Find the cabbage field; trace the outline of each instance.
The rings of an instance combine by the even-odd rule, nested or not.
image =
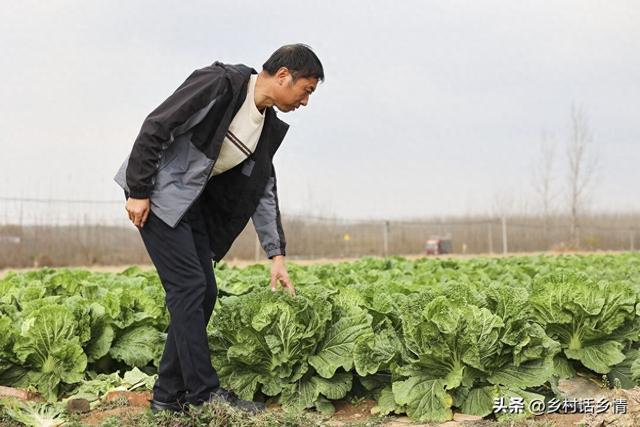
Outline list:
[[[558,381],[581,373],[598,378],[607,375],[610,383],[629,389],[640,383],[640,253],[461,259],[362,259],[356,262],[305,266],[289,265],[290,275],[298,292],[297,296],[269,290],[269,266],[257,265],[240,269],[221,264],[216,269],[220,297],[208,330],[212,361],[225,385],[243,398],[274,402],[290,409],[313,409],[331,415],[334,401],[358,394],[377,400],[377,414],[405,414],[416,420],[433,422],[451,420],[454,412],[491,417],[496,398],[520,396],[525,401],[556,396]],[[0,385],[36,389],[51,402],[73,395],[92,381],[120,380],[116,372],[155,374],[169,318],[164,306],[164,292],[155,272],[131,268],[117,274],[50,268],[25,273],[10,273],[0,280]]]

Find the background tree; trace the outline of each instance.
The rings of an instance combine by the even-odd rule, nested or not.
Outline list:
[[[584,113],[581,109],[572,106],[571,113],[571,128],[566,150],[568,165],[567,175],[568,197],[570,220],[570,236],[572,245],[576,248],[580,248],[580,237],[579,233],[580,223],[580,217],[586,207],[586,200],[593,181],[597,166],[597,159],[591,154],[591,148],[593,141],[593,137],[588,125],[588,121]]]
[[[543,131],[538,157],[532,171],[532,185],[539,198],[542,209],[543,221],[543,235],[546,247],[549,247],[549,235],[550,219],[553,208],[553,204],[556,198],[557,194],[554,190],[554,171],[556,152],[556,145],[555,138]]]

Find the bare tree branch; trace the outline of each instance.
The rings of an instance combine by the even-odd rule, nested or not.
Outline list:
[[[571,130],[567,145],[567,155],[568,167],[567,176],[569,209],[571,218],[571,236],[572,242],[575,247],[579,247],[579,218],[585,206],[585,200],[591,187],[597,167],[597,162],[595,158],[591,156],[590,149],[593,142],[593,137],[588,125],[588,121],[584,113],[581,109],[572,106],[571,113]]]
[[[549,135],[543,131],[539,154],[532,169],[532,185],[539,198],[542,206],[543,222],[543,233],[545,242],[548,246],[548,232],[551,213],[554,207],[553,204],[557,194],[553,189],[554,183],[554,171],[556,151],[556,142],[554,137]]]

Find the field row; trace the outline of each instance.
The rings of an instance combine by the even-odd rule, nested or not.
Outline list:
[[[525,402],[558,397],[557,381],[575,376],[578,371],[597,376],[607,375],[610,383],[625,388],[635,386],[640,378],[639,336],[640,327],[640,254],[603,255],[455,260],[362,259],[352,263],[302,266],[290,265],[290,274],[299,291],[296,297],[268,290],[269,274],[267,267],[259,265],[239,269],[221,265],[215,270],[221,294],[208,330],[213,363],[225,385],[246,399],[270,400],[292,409],[312,408],[331,415],[332,401],[354,395],[372,397],[378,401],[377,414],[405,413],[417,421],[450,421],[454,410],[481,416],[492,415],[495,399],[521,397]],[[90,380],[95,391],[101,381],[112,387],[122,379],[113,373],[139,368],[138,373],[155,374],[161,354],[169,318],[164,306],[164,293],[156,273],[132,268],[118,274],[92,273],[84,270],[46,269],[25,273],[10,273],[0,281],[0,384],[19,388],[36,387],[50,402],[77,394]],[[528,416],[526,409],[523,414],[498,414],[498,418]]]

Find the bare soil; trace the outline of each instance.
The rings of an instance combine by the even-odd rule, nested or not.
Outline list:
[[[371,410],[377,403],[372,400],[365,400],[365,401],[354,404],[344,401],[333,402],[336,409],[335,413],[331,418],[331,420],[337,422],[336,426],[340,423],[351,422],[362,422],[371,417]]]
[[[574,427],[578,426],[591,427],[613,426],[618,427],[631,427],[640,426],[640,387],[632,390],[612,390],[604,394],[609,400],[624,398],[628,401],[628,413],[623,415],[613,415],[611,410],[606,413],[598,415],[570,414],[547,414],[522,423],[513,423],[513,427],[519,426],[528,427]],[[148,406],[149,392],[140,393],[128,392],[114,396],[107,400],[126,397],[130,405],[107,409],[97,409],[81,417],[80,422],[89,426],[98,426],[108,418],[114,416],[125,421],[128,417],[140,414],[147,410]],[[325,422],[327,426],[336,427],[342,427],[363,425],[375,417],[370,412],[377,402],[370,400],[354,403],[343,401],[334,402],[336,410],[335,414]],[[494,427],[499,423],[488,420],[474,421],[472,416],[468,421],[462,414],[456,414],[454,421],[433,424],[425,423],[415,423],[405,416],[389,416],[378,425],[392,427],[467,427],[471,426],[486,427]],[[270,405],[269,410],[279,410],[279,405]],[[508,424],[500,424],[504,427],[512,427]]]
[[[81,418],[80,422],[85,425],[90,426],[99,426],[107,419],[111,417],[125,418],[143,413],[146,409],[145,407],[133,406],[125,406],[104,410],[95,410],[86,415]]]

